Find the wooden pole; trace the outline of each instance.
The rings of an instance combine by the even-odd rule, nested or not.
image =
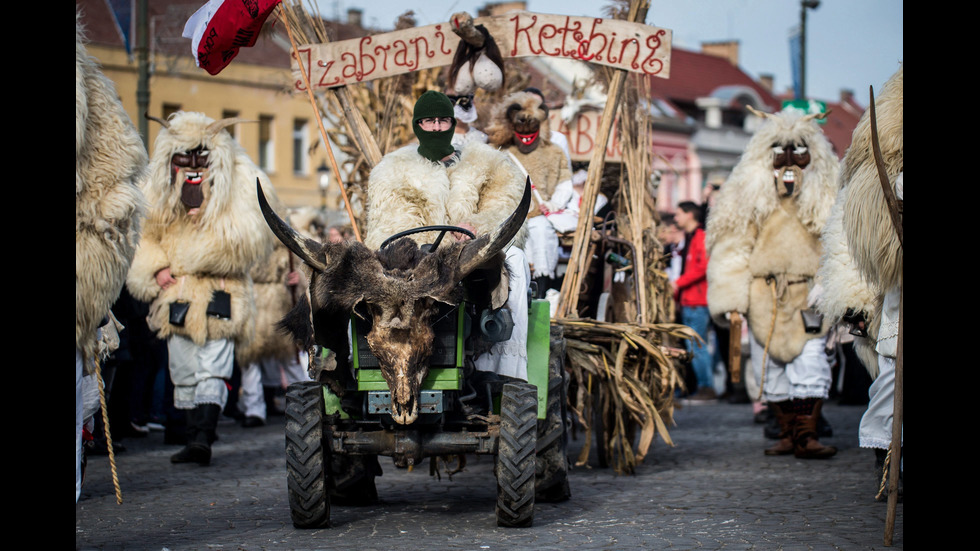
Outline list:
[[[587,272],[589,261],[588,253],[592,230],[592,216],[601,181],[605,158],[605,151],[620,102],[623,88],[628,72],[617,68],[608,86],[607,98],[589,167],[588,177],[583,192],[579,211],[584,214],[579,216],[569,263],[561,290],[561,300],[556,314],[557,318],[577,317],[578,298],[582,274]],[[645,21],[649,4],[648,0],[631,0],[628,20],[632,22]]]
[[[353,232],[357,241],[363,242],[360,232],[341,178],[341,174],[327,136],[322,120],[319,108],[316,103],[308,77],[302,63],[298,63],[307,93],[309,99],[315,115],[321,135],[321,139],[331,164],[332,169],[336,175],[337,182],[346,210],[348,214]],[[292,32],[291,26],[285,14],[281,14],[281,18],[285,25],[294,56],[298,50]]]
[[[888,495],[884,543],[887,547],[892,545],[897,511],[899,477],[901,472],[901,465],[903,426],[903,332],[904,286],[900,292],[899,317],[899,325],[896,357],[892,436],[890,460],[889,466]]]
[[[729,360],[729,369],[731,376],[732,383],[737,383],[741,382],[741,336],[742,320],[739,312],[732,312],[730,318]]]
[[[887,510],[884,542],[885,546],[891,546],[893,541],[895,519],[897,511],[899,477],[901,472],[901,457],[903,430],[903,336],[904,284],[900,290],[898,341],[896,353],[891,447],[890,451]],[[873,87],[871,87],[869,109],[872,151],[889,215],[898,238],[902,252],[904,248],[903,235],[903,220],[899,205],[886,171],[879,145]]]

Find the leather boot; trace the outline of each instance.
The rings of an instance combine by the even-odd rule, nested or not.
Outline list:
[[[200,454],[198,448],[195,444],[198,440],[200,433],[198,417],[199,417],[199,406],[193,409],[185,410],[187,444],[179,451],[170,457],[170,462],[176,464],[183,463],[198,462],[198,458]]]
[[[794,452],[795,458],[808,459],[825,459],[833,456],[838,452],[835,447],[822,445],[817,438],[817,421],[820,415],[823,401],[819,399],[809,399],[799,401],[802,408],[809,411],[797,413],[793,432]]]
[[[796,416],[789,401],[770,403],[767,405],[773,413],[779,425],[780,430],[777,443],[771,447],[765,450],[765,454],[770,456],[787,455],[794,452],[793,432]]]
[[[202,466],[209,466],[211,458],[211,445],[216,439],[216,427],[222,408],[216,404],[200,404],[188,414],[188,444],[180,451],[171,457],[171,463],[196,463]]]

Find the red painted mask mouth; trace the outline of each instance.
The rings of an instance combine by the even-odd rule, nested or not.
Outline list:
[[[187,208],[192,210],[200,207],[204,201],[204,194],[201,185],[205,179],[209,164],[209,151],[201,146],[190,151],[175,153],[171,158],[171,180],[173,184],[181,178],[181,201]]]
[[[525,146],[529,146],[535,143],[539,135],[539,131],[536,131],[530,134],[522,134],[515,131],[515,136],[520,143]]]

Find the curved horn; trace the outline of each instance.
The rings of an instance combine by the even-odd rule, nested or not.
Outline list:
[[[766,113],[758,110],[749,105],[744,106],[753,114],[758,117],[763,118],[771,118],[773,114]]]
[[[324,271],[328,266],[317,258],[317,251],[320,247],[316,241],[304,237],[278,216],[269,204],[265,196],[258,177],[256,181],[258,199],[261,211],[267,223],[272,231],[283,244],[312,268],[320,272]]]
[[[457,276],[462,278],[481,265],[494,255],[503,250],[518,232],[527,216],[531,201],[531,190],[530,177],[528,177],[522,199],[515,211],[491,233],[483,235],[478,238],[467,243],[460,254],[460,263],[457,269]]]
[[[144,117],[149,120],[154,121],[160,124],[165,128],[169,130],[170,126],[169,121],[157,117],[151,116],[148,112],[144,112]]]
[[[221,119],[210,124],[206,129],[206,135],[213,136],[225,128],[240,123],[248,123],[257,122],[257,121],[235,117],[233,118]]]
[[[810,114],[805,116],[803,120],[810,120],[812,119],[823,120],[833,111],[829,108],[826,112],[820,113],[816,113]]]

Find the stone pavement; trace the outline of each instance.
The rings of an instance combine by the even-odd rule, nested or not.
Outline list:
[[[609,469],[579,467],[570,472],[572,499],[562,504],[537,504],[533,528],[505,530],[494,525],[495,484],[491,458],[470,456],[466,471],[440,480],[428,475],[428,463],[410,472],[394,468],[388,458],[381,458],[384,476],[376,480],[382,504],[368,507],[332,507],[333,528],[297,531],[291,524],[287,499],[282,418],[273,418],[269,426],[247,430],[228,423],[220,426],[212,466],[170,465],[169,456],[179,448],[163,445],[161,433],[124,441],[128,451],[117,456],[124,503],[115,504],[107,457],[92,457],[76,512],[76,549],[218,550],[393,549],[536,549],[681,549],[787,550],[882,549],[886,506],[873,501],[873,452],[857,447],[857,426],[864,407],[826,405],[825,414],[834,425],[835,437],[822,440],[839,448],[838,456],[826,461],[803,461],[788,457],[765,457],[761,451],[770,444],[751,420],[750,406],[721,403],[686,407],[676,412],[672,449],[658,440],[634,476],[618,476]],[[903,549],[903,505],[899,503],[893,549]],[[573,458],[582,446],[581,440],[570,442]]]

